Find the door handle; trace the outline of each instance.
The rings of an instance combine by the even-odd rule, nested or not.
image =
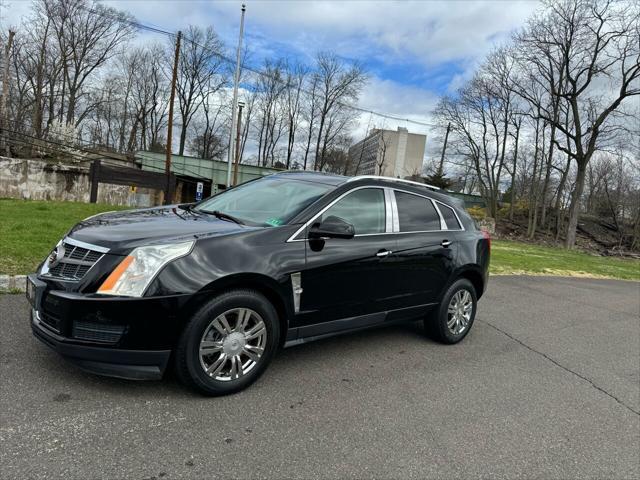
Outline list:
[[[376,255],[378,257],[385,257],[392,253],[391,251],[385,249],[381,249]]]
[[[452,242],[448,240],[447,241],[446,239],[441,242],[441,246],[445,247],[445,248],[450,246]]]

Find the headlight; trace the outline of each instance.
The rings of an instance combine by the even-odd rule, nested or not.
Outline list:
[[[171,261],[188,254],[192,249],[194,241],[174,244],[148,246],[135,248],[114,270],[98,289],[98,293],[112,295],[141,297],[148,286],[162,268]]]

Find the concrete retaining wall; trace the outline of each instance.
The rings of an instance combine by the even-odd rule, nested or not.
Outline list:
[[[486,217],[486,218],[479,220],[478,221],[478,226],[479,226],[481,230],[485,231],[491,235],[495,235],[496,227],[495,229],[496,224],[495,219],[490,217]]]
[[[90,189],[88,164],[70,164],[56,163],[33,159],[16,159],[4,157],[0,157],[0,197],[9,198],[39,200],[52,200],[89,202]],[[98,202],[116,205],[123,205],[144,207],[156,205],[158,192],[150,189],[140,188],[133,194],[128,186],[105,184],[100,183],[98,190]]]

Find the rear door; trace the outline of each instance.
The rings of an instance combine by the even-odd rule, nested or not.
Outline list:
[[[412,192],[394,189],[395,205],[397,212],[397,221],[394,226],[397,245],[394,257],[397,264],[396,284],[398,299],[398,308],[427,306],[437,301],[441,291],[450,277],[454,269],[457,250],[457,235],[455,230],[449,230],[446,221],[440,211],[440,206],[446,206],[429,198]]]

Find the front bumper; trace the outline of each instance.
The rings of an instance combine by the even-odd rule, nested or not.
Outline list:
[[[172,350],[129,350],[109,348],[70,343],[67,339],[54,333],[41,322],[38,312],[34,308],[31,315],[31,325],[34,336],[46,345],[87,372],[106,376],[136,380],[152,380],[161,378],[167,366]]]
[[[28,277],[28,297],[32,305],[31,325],[34,336],[51,348],[86,371],[102,375],[131,379],[158,379],[162,377],[181,331],[193,295],[179,295],[162,297],[138,298],[109,297],[92,294],[85,294],[55,290],[49,290],[49,286],[34,275]]]

